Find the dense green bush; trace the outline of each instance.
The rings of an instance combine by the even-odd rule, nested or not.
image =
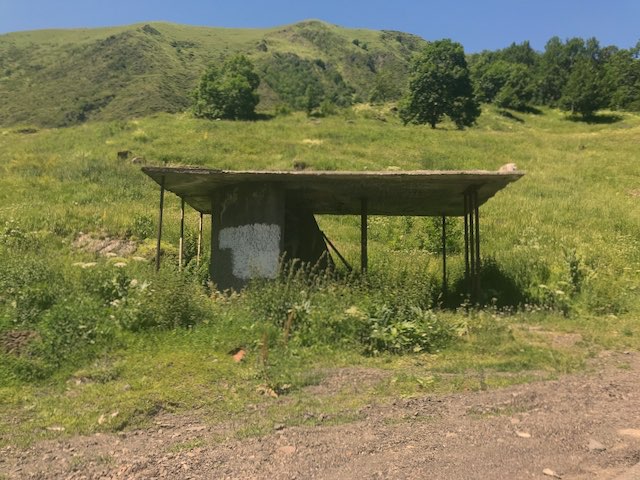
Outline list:
[[[191,278],[169,269],[162,270],[154,277],[142,282],[131,280],[128,284],[125,295],[111,302],[113,307],[111,311],[116,322],[124,329],[134,331],[187,327],[194,326],[208,316],[205,307],[205,298],[200,287],[193,282]]]
[[[394,305],[383,305],[377,308],[366,320],[363,326],[362,336],[361,340],[367,353],[376,354],[387,352],[397,354],[411,352],[432,352],[443,348],[453,339],[455,332],[453,325],[431,310],[427,310],[400,302]]]
[[[260,82],[258,75],[254,72],[253,65],[244,55],[235,55],[225,60],[221,67],[212,64],[204,73],[196,90],[193,95],[193,112],[196,117],[211,119],[221,118],[232,119],[249,119],[255,115],[255,108],[259,101],[259,97],[256,91]]]

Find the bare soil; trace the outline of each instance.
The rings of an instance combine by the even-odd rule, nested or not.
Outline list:
[[[278,424],[272,433],[261,437],[238,439],[231,435],[225,440],[223,427],[209,425],[195,416],[159,414],[153,428],[117,434],[99,434],[39,443],[23,450],[8,447],[0,452],[0,471],[9,478],[125,479],[172,478],[190,479],[284,478],[360,479],[383,478],[490,479],[623,479],[640,479],[640,469],[632,467],[640,462],[640,354],[634,352],[618,353],[604,352],[587,372],[566,376],[554,381],[542,381],[503,389],[404,399],[380,405],[371,405],[359,411],[359,420],[343,425],[285,428]],[[317,395],[328,395],[345,386],[343,382],[376,381],[376,372],[337,370],[320,385],[312,387]]]

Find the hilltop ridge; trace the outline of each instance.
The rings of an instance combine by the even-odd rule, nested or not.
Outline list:
[[[207,65],[220,61],[229,54],[243,53],[252,60],[261,79],[261,109],[266,110],[282,103],[297,109],[308,88],[320,88],[329,100],[339,105],[370,99],[377,76],[386,77],[391,85],[404,85],[409,58],[425,42],[422,38],[402,32],[344,28],[318,20],[307,20],[294,24],[264,29],[245,29],[188,26],[163,22],[143,23],[125,26],[84,29],[40,30],[0,34],[0,125],[29,124],[52,127],[72,125],[89,120],[115,120],[147,115],[159,112],[179,112],[189,107],[190,94]]]

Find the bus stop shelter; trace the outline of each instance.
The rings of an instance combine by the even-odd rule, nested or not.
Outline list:
[[[306,262],[317,263],[327,259],[330,247],[342,259],[340,254],[316,223],[315,214],[360,215],[360,269],[364,272],[368,267],[367,232],[369,215],[396,216],[429,216],[442,218],[443,289],[447,284],[445,229],[447,217],[464,217],[465,270],[471,296],[477,298],[479,292],[480,256],[480,207],[499,191],[525,175],[511,164],[496,171],[475,170],[413,171],[240,171],[179,167],[143,167],[142,171],[160,185],[160,207],[156,259],[156,265],[159,269],[164,197],[165,190],[172,192],[181,198],[181,217],[179,262],[182,266],[185,203],[200,213],[198,253],[200,257],[203,215],[211,215],[211,236],[210,275],[219,290],[241,289],[253,278],[275,278],[282,258],[296,258]]]

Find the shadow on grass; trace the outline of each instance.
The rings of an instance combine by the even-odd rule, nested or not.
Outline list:
[[[508,119],[513,120],[519,123],[524,123],[524,120],[507,110],[498,110],[499,115]]]
[[[278,115],[267,113],[257,113],[252,116],[249,120],[260,121],[267,121],[275,119]]]
[[[526,113],[536,115],[543,115],[543,111],[535,107],[531,106],[524,106],[523,108],[518,110],[519,111],[523,113]]]
[[[587,116],[582,116],[573,114],[575,115],[569,115],[567,119],[574,122],[578,122],[590,124],[611,124],[619,122],[623,120],[623,116],[616,114],[595,114]]]
[[[480,306],[491,305],[501,309],[506,308],[518,308],[528,302],[527,296],[523,289],[513,277],[506,271],[492,258],[487,258],[483,260],[480,276],[480,297],[478,302]],[[468,281],[464,278],[459,278],[452,287],[444,303],[447,308],[457,308],[470,301],[470,286]]]
[[[513,113],[514,112],[525,114],[539,115],[543,115],[543,111],[535,107],[531,106],[525,106],[521,108],[512,108],[508,109],[504,108],[498,109],[498,114],[506,118],[516,121],[520,123],[524,123],[524,120]]]

